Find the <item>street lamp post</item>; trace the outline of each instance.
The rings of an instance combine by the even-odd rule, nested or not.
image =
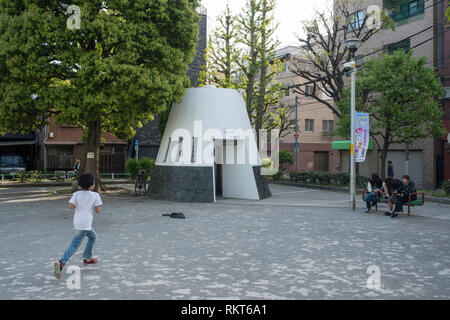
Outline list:
[[[295,142],[294,146],[295,152],[296,174],[298,171],[298,157],[299,149],[298,136],[299,138],[298,129],[298,96],[296,96],[295,99]]]
[[[355,97],[356,75],[356,70],[355,53],[360,45],[360,39],[352,38],[345,41],[345,44],[350,52],[351,56],[351,61],[343,66],[351,69],[351,135],[350,158],[350,208],[354,211],[356,207],[356,183],[355,160]]]

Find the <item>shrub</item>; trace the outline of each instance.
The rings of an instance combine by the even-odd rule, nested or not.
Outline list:
[[[19,171],[15,173],[15,179],[20,182],[23,183],[25,182],[27,175],[28,174],[24,171]]]
[[[289,172],[289,177],[291,181],[297,182],[298,177],[299,173],[297,172],[291,172],[290,174]]]
[[[294,163],[294,158],[290,152],[285,150],[282,150],[278,152],[279,161],[280,167],[285,169],[287,164],[291,164]]]
[[[126,165],[126,169],[130,176],[132,180],[134,180],[139,172],[138,163],[139,162],[135,159],[137,158],[131,158],[127,160]]]
[[[155,165],[155,160],[147,157],[143,157],[138,160],[135,159],[137,158],[131,158],[127,160],[126,165],[126,169],[130,176],[132,180],[134,180],[141,170],[145,170],[146,174],[146,179],[148,180],[149,179],[153,169]]]
[[[450,195],[450,180],[448,181],[447,181],[443,183],[442,184],[442,188],[446,194],[446,195]]]
[[[144,158],[139,159],[138,163],[138,167],[139,171],[141,170],[145,170],[147,180],[150,179],[151,174],[155,165],[155,159],[153,159],[146,157],[142,157]]]
[[[366,187],[369,180],[367,177],[358,175],[356,178],[356,185],[362,187]]]
[[[40,181],[44,178],[43,177],[39,172],[40,171],[33,171],[31,172],[30,173],[30,177],[31,181],[37,183],[42,182]]]
[[[341,183],[339,184],[349,185],[350,183],[350,174],[348,173],[340,173],[336,174],[336,181],[338,181]]]
[[[284,173],[284,170],[283,169],[279,169],[276,174],[272,175],[272,179],[275,181],[277,181],[281,180],[282,177]]]
[[[334,177],[334,174],[333,174],[329,172],[318,172],[319,179],[322,184],[329,184],[331,179]]]

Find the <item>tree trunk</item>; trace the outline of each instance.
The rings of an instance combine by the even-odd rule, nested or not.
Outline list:
[[[260,80],[259,92],[258,101],[256,108],[256,119],[255,128],[257,135],[257,142],[258,148],[260,144],[260,140],[259,133],[263,126],[263,121],[265,110],[265,94],[267,85],[266,84],[267,67],[264,65],[262,65],[260,72],[261,75]],[[263,59],[262,63],[265,63],[265,59]]]
[[[386,178],[386,163],[388,150],[389,146],[389,142],[385,140],[383,144],[383,148],[381,154],[381,179],[384,181]]]
[[[89,173],[93,175],[95,179],[95,191],[99,192],[102,191],[106,191],[106,187],[102,184],[99,173],[99,159],[100,155],[99,151],[100,143],[101,132],[100,123],[100,119],[92,120],[88,125],[87,130],[87,135],[86,140],[84,144],[84,149],[83,158],[81,166],[83,173]]]
[[[250,60],[248,76],[248,80],[246,90],[246,106],[249,118],[251,124],[254,117],[253,112],[254,98],[253,94],[257,71],[257,52],[256,48],[257,44],[257,37],[256,33],[257,31],[256,18],[257,10],[256,3],[251,3],[251,15],[249,19],[250,29],[249,31],[250,35],[250,43],[248,43],[249,49]],[[256,132],[258,137],[259,132]],[[259,144],[258,147],[259,150]]]

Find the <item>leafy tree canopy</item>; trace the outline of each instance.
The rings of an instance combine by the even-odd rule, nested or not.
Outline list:
[[[381,158],[384,163],[390,143],[411,143],[418,139],[426,138],[431,136],[439,137],[445,134],[442,122],[443,111],[440,106],[439,99],[443,95],[444,91],[438,76],[432,68],[426,67],[426,57],[412,57],[413,51],[398,50],[391,54],[386,54],[381,57],[368,60],[363,66],[362,71],[358,72],[356,84],[356,110],[369,113],[371,120],[371,134],[382,153]],[[348,138],[350,130],[350,89],[346,88],[344,96],[337,104],[342,114],[338,122],[337,134]]]
[[[66,24],[72,13],[67,13],[68,2],[54,0],[18,1],[0,0],[0,131],[18,132],[42,127],[50,116],[54,116],[57,122],[80,126],[85,129],[94,122],[101,132],[109,132],[123,138],[133,136],[135,127],[141,126],[173,101],[179,101],[188,85],[187,69],[194,56],[198,32],[198,16],[195,10],[197,0],[180,0],[88,1],[72,0],[71,4],[80,7],[80,29],[69,29]]]

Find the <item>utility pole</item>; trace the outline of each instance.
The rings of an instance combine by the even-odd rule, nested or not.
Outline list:
[[[350,157],[350,207],[353,212],[356,208],[356,183],[355,160],[355,102],[356,70],[355,53],[359,47],[360,43],[359,39],[352,38],[347,40],[345,44],[350,52],[351,56],[351,61],[345,64],[344,67],[351,69],[351,134]]]
[[[299,149],[298,136],[299,138],[298,129],[298,96],[296,96],[295,99],[295,142],[294,146],[295,150],[295,158],[296,168],[296,172],[298,172],[298,157]]]

